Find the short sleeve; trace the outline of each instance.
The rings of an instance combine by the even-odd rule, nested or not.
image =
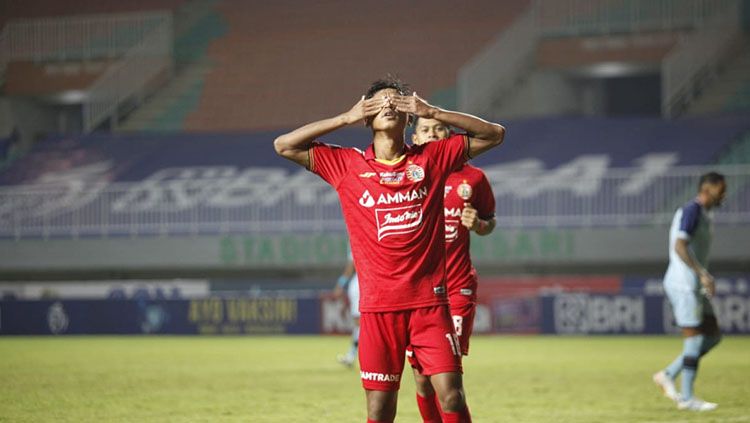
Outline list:
[[[472,204],[477,210],[479,218],[485,220],[492,219],[495,215],[495,198],[491,186],[483,172],[482,173],[475,190],[475,204]]]
[[[468,140],[465,134],[456,134],[442,141],[428,143],[425,148],[425,152],[430,155],[441,170],[446,173],[453,172],[466,162],[467,156]]]
[[[335,188],[339,185],[348,168],[347,149],[334,145],[318,142],[314,142],[310,150],[310,171],[318,175]]]
[[[677,237],[681,239],[690,240],[694,234],[698,226],[701,212],[701,207],[697,202],[692,202],[683,207],[679,229]]]

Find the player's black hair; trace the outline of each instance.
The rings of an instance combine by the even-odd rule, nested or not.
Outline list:
[[[402,96],[411,95],[411,91],[410,87],[396,76],[388,73],[385,77],[377,80],[372,83],[365,94],[365,98],[369,99],[373,97],[375,93],[381,90],[390,88],[398,91]]]
[[[708,173],[701,175],[698,186],[699,190],[706,183],[714,185],[725,182],[725,175],[713,171]]]
[[[376,92],[385,89],[396,89],[400,95],[405,96],[410,95],[413,93],[408,85],[396,76],[388,73],[385,77],[377,80],[372,83],[365,94],[365,99],[369,99],[373,97]],[[414,124],[414,117],[409,114],[407,122],[408,126]],[[368,127],[372,125],[373,117],[368,117],[365,122]]]

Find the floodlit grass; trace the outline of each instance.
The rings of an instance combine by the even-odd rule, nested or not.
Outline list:
[[[0,339],[0,421],[5,422],[162,422],[364,422],[364,396],[356,371],[344,369],[333,358],[349,346],[345,337],[7,337]],[[697,395],[720,404],[719,410],[705,415],[679,411],[657,391],[650,379],[651,374],[668,363],[680,350],[680,339],[675,337],[474,337],[471,356],[465,361],[465,385],[475,422],[750,422],[750,337],[729,337],[702,362],[697,385]],[[420,422],[415,405],[413,381],[405,373],[397,421]]]

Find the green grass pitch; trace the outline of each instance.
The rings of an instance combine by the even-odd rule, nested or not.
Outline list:
[[[348,339],[343,337],[10,337],[0,338],[0,422],[364,422],[364,396],[356,371],[345,369],[335,362],[334,356],[348,347]],[[650,375],[668,363],[680,350],[681,343],[678,337],[592,337],[476,336],[472,342],[472,352],[465,362],[465,386],[475,422],[750,422],[750,337],[728,337],[702,362],[696,389],[698,396],[720,403],[719,409],[706,415],[679,411],[651,384]],[[406,373],[402,385],[397,421],[420,422],[414,399],[413,382]]]

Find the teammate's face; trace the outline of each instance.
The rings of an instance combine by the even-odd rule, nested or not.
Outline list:
[[[396,111],[395,105],[391,102],[387,102],[386,105],[372,120],[371,126],[374,131],[378,131],[395,130],[403,132],[407,122],[407,114],[405,113]],[[388,88],[379,91],[374,94],[372,98],[382,98],[391,99],[400,94],[396,89]]]
[[[414,144],[420,145],[425,143],[447,138],[450,135],[448,127],[440,121],[433,119],[420,118],[417,123],[414,134],[412,136],[412,140]]]
[[[706,205],[708,208],[721,206],[726,194],[726,182],[720,182],[715,184],[709,183],[705,183],[702,187],[706,200]]]

